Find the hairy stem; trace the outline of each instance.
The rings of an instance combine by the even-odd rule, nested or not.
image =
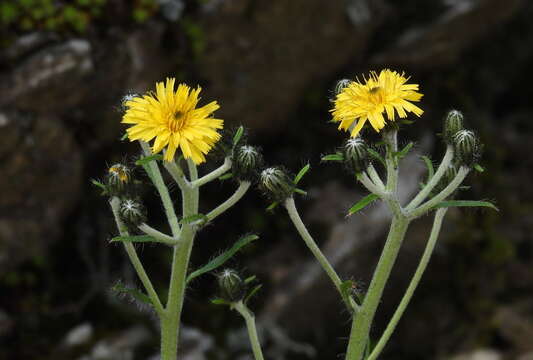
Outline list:
[[[433,189],[439,182],[442,177],[451,164],[454,156],[454,152],[453,148],[450,144],[446,150],[446,152],[437,170],[431,179],[429,179],[427,183],[424,187],[411,201],[406,207],[408,211],[413,209],[422,203],[427,197]]]
[[[220,215],[231,207],[235,205],[245,194],[250,187],[251,183],[247,181],[244,181],[239,184],[239,186],[235,192],[235,193],[224,202],[207,214],[207,218],[211,221],[215,218]]]
[[[261,347],[258,336],[255,321],[255,317],[253,313],[247,307],[241,300],[233,305],[236,310],[242,315],[245,320],[252,349],[254,356],[255,360],[264,360]]]
[[[131,242],[123,242],[124,247],[135,270],[138,276],[147,292],[150,299],[156,311],[160,316],[163,314],[164,310],[160,300],[139,258],[134,246]],[[114,216],[117,227],[121,236],[129,236],[127,228],[122,221],[119,216],[120,199],[117,197],[113,197],[110,201],[110,205]]]
[[[380,339],[367,359],[368,360],[374,360],[378,358],[390,338],[410,301],[430,260],[432,254],[441,229],[443,219],[448,209],[437,209],[435,216],[430,236],[427,244],[418,266],[410,283],[402,299],[393,316]]]
[[[301,219],[295,205],[294,199],[291,197],[285,201],[284,205],[288,212],[289,216],[301,237],[309,249],[333,283],[335,287],[342,297],[344,300],[345,298],[341,285],[342,285],[342,281],[334,269],[320,249],[308,231]],[[350,297],[347,305],[350,311],[358,311],[358,306],[354,300]]]
[[[225,173],[230,169],[231,169],[232,163],[231,159],[228,157],[226,157],[223,164],[221,166],[214,170],[210,173],[196,180],[191,183],[191,186],[196,187],[202,186],[203,185],[218,178]]]
[[[358,312],[353,318],[349,342],[345,359],[348,360],[361,360],[368,342],[370,328],[377,308],[379,304],[385,287],[398,254],[410,221],[404,217],[394,217],[393,219],[387,240],[375,271],[367,293],[361,306]]]

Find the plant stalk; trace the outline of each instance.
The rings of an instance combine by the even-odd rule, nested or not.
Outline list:
[[[394,216],[392,222],[388,237],[368,290],[363,302],[358,312],[353,318],[349,342],[345,359],[348,360],[361,360],[365,351],[368,341],[370,329],[376,310],[379,304],[385,287],[398,254],[410,221],[402,216]]]
[[[441,229],[443,219],[448,209],[443,208],[436,211],[434,221],[428,242],[414,275],[403,297],[393,316],[380,339],[366,360],[375,360],[380,354],[390,338],[410,301],[420,281],[422,276],[426,269],[432,254]]]
[[[255,316],[241,300],[233,305],[236,310],[242,315],[245,320],[252,349],[254,356],[255,360],[264,360],[261,347],[258,336],[255,321]]]

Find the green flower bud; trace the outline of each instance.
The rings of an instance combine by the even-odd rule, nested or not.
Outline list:
[[[232,167],[234,176],[239,180],[252,181],[256,179],[258,174],[258,169],[262,167],[263,163],[263,157],[258,148],[249,145],[245,145],[238,148],[235,152],[233,158],[233,162]]]
[[[286,172],[282,169],[278,167],[271,167],[262,171],[260,177],[260,188],[265,194],[269,198],[273,201],[282,202],[292,195],[295,189],[295,185],[293,181]]]
[[[111,196],[122,195],[126,192],[127,187],[131,184],[132,180],[131,174],[131,170],[128,166],[118,163],[111,166],[108,170],[107,181],[106,183],[108,192]]]
[[[477,136],[473,131],[469,130],[461,130],[455,134],[453,143],[455,152],[455,157],[457,164],[463,166],[472,167],[476,163],[477,163],[481,156],[481,145],[479,140]]]
[[[368,152],[368,147],[362,138],[357,137],[355,138],[351,138],[347,140],[342,149],[343,153],[344,164],[348,171],[352,173],[359,173],[366,170],[370,163]]]
[[[231,302],[235,302],[243,299],[246,293],[246,285],[239,275],[235,270],[229,269],[224,269],[218,276],[217,280],[221,297],[225,300]]]
[[[464,118],[462,113],[456,110],[452,110],[448,112],[444,121],[444,129],[443,133],[444,141],[448,144],[453,144],[454,140],[454,136],[460,131],[464,129],[463,122]]]
[[[340,93],[354,81],[347,79],[342,79],[336,82],[334,93],[335,91],[335,95],[337,95]]]
[[[134,229],[138,226],[146,221],[146,213],[145,208],[142,203],[136,200],[130,199],[126,199],[121,201],[119,214],[122,220],[129,228]]]

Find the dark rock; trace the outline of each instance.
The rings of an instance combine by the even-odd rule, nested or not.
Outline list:
[[[1,127],[0,156],[2,160],[0,164],[0,187],[3,191],[0,200],[0,244],[1,248],[0,269],[4,270],[8,265],[13,266],[18,260],[42,254],[44,250],[57,235],[61,233],[62,221],[76,202],[79,194],[82,168],[80,150],[72,138],[57,118],[46,116],[36,117],[18,112],[0,112]]]

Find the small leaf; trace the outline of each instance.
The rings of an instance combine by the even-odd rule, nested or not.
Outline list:
[[[146,156],[141,158],[135,162],[136,165],[141,166],[147,164],[151,161],[158,160],[162,160],[163,158],[164,157],[160,154],[153,154],[155,155]]]
[[[461,207],[487,207],[497,211],[499,211],[499,210],[495,205],[490,202],[486,201],[482,201],[462,200],[451,200],[449,201],[445,201],[441,202],[435,206],[433,207],[436,208]]]
[[[244,304],[247,304],[248,301],[261,289],[263,285],[262,284],[258,284],[260,285],[255,286],[248,294],[243,300]]]
[[[188,216],[184,218],[182,218],[179,222],[179,224],[191,224],[197,222],[201,223],[199,224],[204,224],[208,221],[208,217],[206,215],[202,214],[193,214],[195,215]]]
[[[231,305],[231,302],[229,302],[221,298],[216,298],[211,300],[211,303],[218,305]]]
[[[236,146],[240,140],[244,132],[244,130],[243,126],[239,126],[239,127],[236,132],[233,138],[233,145]]]
[[[272,211],[277,207],[279,203],[278,202],[274,202],[270,204],[266,209],[266,211]]]
[[[111,239],[110,242],[157,242],[157,240],[152,237],[148,235],[138,235],[134,236],[118,236]]]
[[[428,172],[428,176],[427,180],[429,183],[429,181],[434,175],[434,169],[433,164],[430,158],[426,156],[421,156],[420,158],[423,160],[427,168]]]
[[[107,189],[105,185],[99,181],[95,179],[91,179],[91,182],[93,185],[98,187],[104,191],[104,194],[107,190]]]
[[[341,293],[343,300],[349,309],[351,307],[350,300],[349,300],[351,296],[351,290],[353,285],[353,281],[351,280],[346,280],[341,283],[340,287]]]
[[[227,173],[223,175],[218,178],[218,180],[222,181],[225,180],[229,179],[233,177],[233,174],[231,173]]]
[[[413,142],[409,142],[403,149],[399,151],[394,154],[396,156],[400,159],[404,158],[408,153],[414,145],[414,143]]]
[[[150,298],[145,294],[138,290],[139,289],[125,287],[122,283],[119,282],[110,289],[114,292],[118,293],[122,293],[130,295],[137,300],[143,303],[150,305],[152,305],[152,302]]]
[[[378,199],[379,199],[379,196],[375,194],[369,194],[363,198],[349,209],[347,216],[350,216],[366,207],[368,205]]]
[[[376,151],[374,149],[368,148],[367,150],[370,156],[377,160],[385,167],[386,167],[386,163],[382,156]]]
[[[299,172],[294,179],[294,184],[298,184],[299,182],[305,174],[309,171],[310,167],[310,164],[306,164]]]
[[[252,235],[248,235],[241,238],[229,249],[220,255],[216,257],[205,265],[188,275],[186,282],[188,282],[197,277],[213,270],[217,268],[222,265],[232,257],[240,250],[245,246],[258,239],[259,237],[253,233]]]
[[[244,280],[245,285],[246,284],[249,284],[250,283],[256,279],[256,277],[257,276],[253,275],[249,277]]]
[[[127,139],[128,138],[128,134],[126,132],[120,139],[120,141],[123,141]]]
[[[307,195],[307,192],[301,189],[297,188],[296,189],[295,187],[294,192],[304,195]]]
[[[482,165],[475,163],[477,164],[473,164],[475,165],[473,166],[476,171],[482,173],[486,170],[481,166]]]
[[[340,162],[344,160],[344,158],[342,154],[341,153],[337,153],[335,154],[330,154],[326,155],[321,158],[321,161],[338,161]]]
[[[416,122],[412,120],[402,119],[400,121],[401,124],[410,125]]]

